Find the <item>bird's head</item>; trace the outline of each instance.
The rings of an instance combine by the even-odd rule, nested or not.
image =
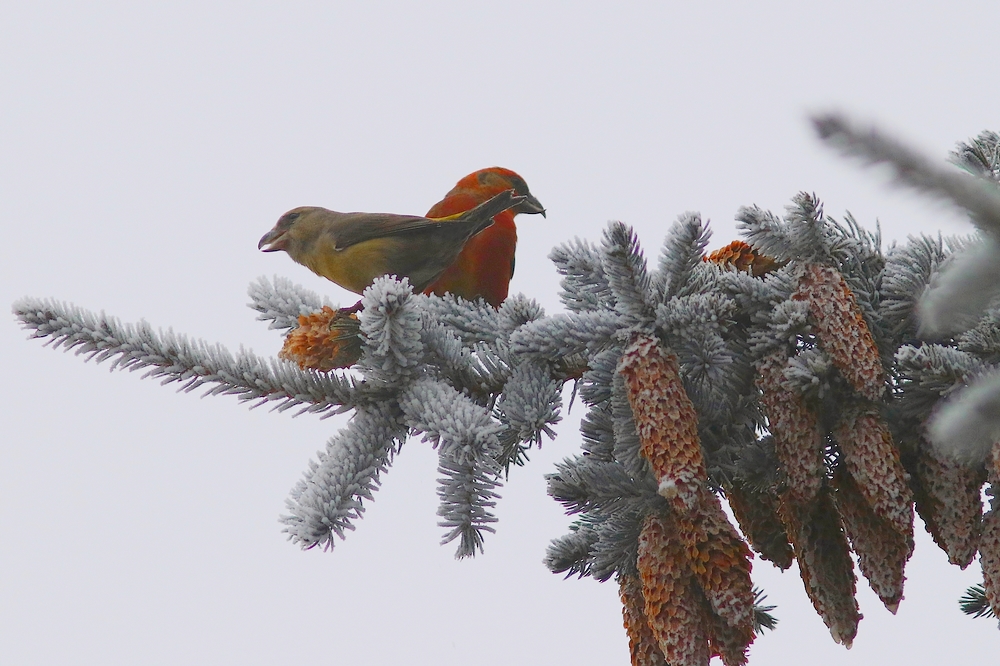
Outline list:
[[[298,207],[283,214],[274,227],[261,238],[257,248],[264,252],[285,251],[294,259],[299,256],[307,244],[316,237],[321,216],[316,213],[325,209],[314,207]]]
[[[507,190],[513,189],[516,195],[525,196],[524,200],[510,209],[513,213],[540,214],[545,218],[546,212],[544,206],[530,192],[525,180],[514,171],[500,167],[491,167],[474,172],[459,182],[456,188],[461,187],[468,181],[467,185],[471,188],[477,188],[488,192],[489,196],[493,196]]]

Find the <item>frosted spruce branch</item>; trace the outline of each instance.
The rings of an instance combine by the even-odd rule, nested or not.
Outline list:
[[[615,310],[632,326],[643,326],[652,319],[655,305],[651,289],[652,283],[638,239],[633,229],[621,222],[610,222],[604,234],[602,248],[604,273],[607,277],[610,288],[615,297]]]
[[[577,238],[552,249],[549,257],[555,265],[559,274],[563,276],[564,287],[560,294],[561,300],[569,312],[576,312],[595,309],[603,305],[614,308],[614,300],[606,277],[599,250],[588,242]]]
[[[922,337],[932,339],[947,338],[972,328],[994,300],[1000,295],[1000,262],[996,261],[1000,253],[1000,241],[990,236],[985,236],[977,242],[972,243],[961,253],[932,275],[928,288],[921,296],[918,306],[919,325],[918,334]]]
[[[390,278],[380,278],[364,293],[360,327],[365,339],[364,354],[357,368],[370,382],[395,388],[396,396],[392,402],[401,413],[402,421],[410,431],[433,443],[439,454],[440,525],[446,529],[442,543],[458,540],[457,558],[470,556],[483,549],[483,532],[490,532],[496,519],[491,510],[498,495],[500,465],[497,460],[500,448],[497,436],[504,426],[492,420],[488,409],[436,376],[428,362],[421,336],[426,327],[439,333],[438,323],[428,320],[425,328],[421,310],[429,300],[412,295],[407,281],[398,282]],[[457,353],[450,356],[453,364],[464,358],[472,365],[472,354]],[[474,313],[478,306],[470,304]]]
[[[155,332],[147,323],[127,324],[71,306],[29,298],[15,304],[15,313],[33,336],[99,361],[111,361],[113,369],[146,370],[146,374],[189,391],[204,386],[209,394],[233,394],[257,404],[272,403],[280,411],[293,407],[323,415],[356,410],[348,426],[331,439],[291,494],[283,522],[291,540],[305,548],[333,548],[334,537],[345,537],[378,487],[380,478],[410,433],[422,434],[439,449],[440,525],[446,529],[444,541],[458,540],[460,558],[482,550],[484,533],[492,530],[500,474],[525,460],[525,451],[555,434],[551,427],[560,420],[562,379],[557,379],[550,364],[511,356],[509,335],[545,316],[536,302],[515,295],[498,310],[482,303],[413,294],[408,283],[381,277],[364,293],[360,325],[362,356],[350,372],[321,373],[243,351],[234,355],[220,345],[211,345],[169,332]],[[261,278],[249,287],[250,305],[271,328],[295,329],[299,316],[316,312],[330,302],[282,278]]]
[[[269,322],[268,329],[291,329],[298,326],[298,317],[318,311],[325,306],[332,307],[329,299],[320,297],[313,292],[293,283],[289,279],[275,276],[273,281],[261,275],[256,282],[250,284],[248,291],[251,301],[248,306],[259,313],[257,320]]]
[[[964,463],[981,465],[987,460],[995,443],[1000,440],[1000,392],[1000,370],[994,370],[990,373],[979,378],[945,404],[928,428],[930,439],[954,458]]]
[[[595,312],[569,313],[556,315],[527,324],[511,336],[512,353],[547,359],[554,361],[569,355],[584,353],[591,354],[605,347],[619,331],[623,322],[622,316],[615,311],[600,310]]]
[[[989,339],[991,306],[1000,294],[1000,187],[998,183],[997,134],[986,131],[968,144],[961,144],[951,157],[966,173],[929,159],[873,127],[864,127],[836,113],[813,117],[814,126],[821,138],[847,155],[861,158],[871,164],[888,164],[899,183],[945,200],[968,211],[971,221],[983,232],[980,239],[968,243],[952,240],[948,249],[964,246],[958,253],[945,253],[945,242],[912,239],[908,246],[894,251],[884,280],[890,294],[882,313],[888,316],[887,327],[898,334],[911,331],[916,322],[916,337],[946,341],[979,325],[978,339]],[[958,384],[948,390],[955,393],[937,410],[928,425],[930,438],[939,449],[967,461],[973,459],[981,462],[988,452],[991,436],[1000,430],[1000,423],[991,407],[1000,402],[1000,383],[993,377],[983,377],[963,391]],[[917,350],[902,348],[896,359],[911,372],[911,399],[903,401],[911,412],[936,401],[923,387],[933,384],[944,368],[936,365],[916,366],[912,361],[920,355]],[[960,358],[943,347],[935,355],[943,360]],[[973,375],[974,364],[970,362],[964,368],[966,377]]]
[[[688,212],[681,215],[671,228],[664,242],[659,261],[658,270],[654,278],[654,288],[661,296],[662,301],[678,295],[679,290],[687,285],[692,272],[702,263],[702,259],[711,237],[711,232],[698,213]]]
[[[820,138],[847,155],[858,157],[872,164],[886,164],[891,167],[898,182],[926,193],[947,200],[968,211],[980,229],[1000,234],[1000,191],[994,182],[970,173],[962,173],[935,160],[931,160],[874,127],[865,127],[839,114],[814,115],[812,121]]]
[[[529,361],[518,364],[506,384],[505,389],[497,403],[500,420],[514,432],[513,440],[523,442],[531,442],[540,446],[544,435],[553,440],[556,434],[552,427],[561,420],[562,392],[563,381],[553,378],[550,368],[543,364]]]
[[[981,177],[992,172],[991,156],[981,149],[977,154],[985,163],[965,174],[929,159],[875,128],[863,127],[837,114],[815,116],[813,123],[821,138],[848,155],[859,157],[872,164],[887,164],[893,169],[897,182],[946,200],[968,211],[971,220],[985,235],[980,243],[971,245],[962,255],[954,259],[947,268],[932,275],[930,287],[920,300],[920,333],[923,337],[944,338],[969,328],[993,299],[1000,295],[1000,264],[995,259],[1000,252],[1000,188],[994,179]],[[955,159],[967,168],[976,161],[974,155],[965,150],[955,155]]]
[[[235,395],[242,401],[251,401],[256,406],[273,402],[279,412],[298,406],[299,411],[332,415],[381,397],[379,393],[360,387],[351,379],[334,375],[303,371],[291,364],[275,360],[265,360],[246,350],[234,355],[221,345],[212,345],[172,332],[157,332],[147,323],[123,324],[116,318],[45,299],[26,298],[15,303],[13,310],[25,329],[31,330],[33,338],[47,339],[46,345],[75,352],[97,362],[111,361],[111,369],[147,370],[143,377],[160,378],[163,384],[180,383],[180,390],[187,392],[206,386],[205,395]]]
[[[296,484],[285,503],[289,513],[280,518],[291,541],[306,549],[321,546],[330,551],[334,545],[334,536],[344,539],[346,530],[354,530],[353,521],[360,518],[364,511],[363,500],[373,500],[373,492],[378,488],[380,476],[387,468],[406,437],[407,432],[398,412],[390,405],[383,404],[358,409],[346,428],[328,441],[325,451],[319,453],[315,462],[311,461],[303,479]]]

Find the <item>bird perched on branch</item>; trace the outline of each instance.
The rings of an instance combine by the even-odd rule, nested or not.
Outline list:
[[[408,278],[415,291],[421,292],[434,282],[455,260],[469,240],[492,224],[494,217],[527,201],[529,197],[516,195],[512,188],[508,188],[463,212],[426,217],[389,214],[341,213],[318,207],[300,207],[285,213],[271,230],[260,239],[258,248],[266,252],[284,250],[295,261],[350,291],[360,294],[379,276],[388,275]]]
[[[427,219],[465,219],[497,196],[512,191],[517,202],[493,215],[493,223],[467,240],[450,265],[434,281],[421,284],[410,278],[415,290],[441,295],[451,293],[469,300],[481,297],[496,308],[505,300],[513,271],[516,242],[515,214],[521,213],[545,215],[545,209],[530,192],[523,178],[508,169],[493,167],[477,171],[461,179],[444,198],[428,210]],[[355,306],[338,310],[329,309],[299,318],[299,325],[287,335],[280,357],[298,363],[300,367],[324,371],[352,366],[361,357],[360,327],[357,315],[361,301]],[[288,250],[294,243],[282,241],[282,220],[304,209],[296,209],[287,214],[270,233],[261,239],[260,247],[269,244],[268,251],[284,249],[297,261],[347,288],[351,288],[303,259],[306,253]],[[375,271],[371,271],[371,276],[358,292],[370,283]]]
[[[494,307],[498,307],[507,298],[509,282],[513,274],[517,236],[514,218],[519,213],[546,215],[544,207],[530,192],[523,178],[511,170],[499,167],[491,167],[474,172],[461,179],[445,197],[428,211],[427,216],[432,218],[457,214],[471,209],[501,192],[511,190],[525,198],[521,202],[494,217],[494,224],[469,240],[453,263],[424,292],[442,295],[447,292],[469,300],[481,297]]]

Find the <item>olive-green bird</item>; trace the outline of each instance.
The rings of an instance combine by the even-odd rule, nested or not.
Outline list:
[[[296,262],[350,291],[360,294],[377,278],[384,275],[406,276],[417,294],[436,280],[454,261],[470,238],[491,225],[493,217],[526,200],[510,190],[501,193],[465,213],[439,218],[390,214],[342,213],[318,207],[298,207],[284,214],[273,228],[259,240],[258,248],[265,252],[284,250]]]

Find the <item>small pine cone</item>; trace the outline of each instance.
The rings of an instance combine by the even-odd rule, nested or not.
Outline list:
[[[912,532],[900,534],[888,520],[875,514],[845,466],[840,466],[833,477],[836,490],[836,503],[854,550],[858,556],[859,568],[868,580],[871,587],[891,613],[895,614],[899,603],[903,599],[904,567],[913,552],[914,545]]]
[[[698,421],[696,411],[681,382],[676,356],[668,353],[653,336],[637,336],[625,351],[618,366],[618,371],[625,380],[628,398],[634,417],[642,454],[650,463],[653,472],[659,483],[659,493],[670,501],[672,507],[681,515],[696,511],[700,488],[704,486],[707,476],[697,425]]]
[[[995,615],[1000,617],[1000,505],[987,512],[983,519],[979,550],[986,596]],[[1000,493],[1000,487],[996,487],[996,491]]]
[[[851,648],[861,616],[855,596],[856,582],[848,541],[841,525],[841,520],[826,486],[808,503],[800,502],[787,492],[780,497],[779,510],[790,537],[805,589],[817,612],[828,627],[835,642]]]
[[[784,527],[778,514],[778,501],[775,493],[750,489],[742,484],[737,483],[727,490],[728,501],[743,533],[755,551],[764,559],[770,561],[781,570],[787,569],[791,564],[794,556]]]
[[[782,350],[763,357],[758,366],[757,387],[762,391],[761,402],[769,423],[769,429],[774,438],[775,453],[780,463],[789,490],[802,502],[810,501],[820,489],[826,471],[823,458],[825,445],[824,437],[815,414],[800,395],[784,387],[784,370],[787,365],[788,357]]]
[[[835,428],[834,435],[851,475],[862,493],[877,514],[889,520],[900,534],[912,533],[913,511],[913,495],[908,483],[909,477],[902,465],[899,452],[885,422],[876,410],[859,405],[844,406],[840,421]]]
[[[742,241],[736,240],[702,258],[702,260],[726,266],[732,266],[739,270],[750,273],[755,277],[760,277],[784,265],[773,258],[759,253],[748,244]]]
[[[712,611],[711,605],[705,599],[704,606],[704,620],[707,631],[710,649],[714,656],[719,656],[726,666],[744,666],[747,662],[747,652],[755,637],[752,624],[733,627]]]
[[[977,552],[982,518],[982,506],[981,489],[986,477],[986,469],[981,466],[973,467],[956,461],[940,454],[927,442],[921,441],[916,444],[916,452],[911,458],[911,474],[916,508],[933,540],[948,556],[950,562],[964,569],[972,562]]]
[[[836,367],[851,386],[863,396],[873,401],[880,401],[885,389],[886,378],[877,347],[854,296],[840,272],[836,268],[814,264],[804,266],[797,290],[791,298],[808,302],[812,324],[820,345],[827,353]]]
[[[665,658],[671,666],[707,666],[710,658],[704,619],[704,598],[692,576],[684,547],[676,533],[676,527],[671,517],[666,513],[646,516],[638,542],[637,563],[645,605],[644,609],[648,624]]]
[[[700,509],[696,514],[676,517],[677,533],[687,552],[691,570],[715,613],[731,626],[747,628],[752,634],[754,597],[752,581],[750,577],[752,553],[723,512],[718,496],[704,486],[701,491]]]
[[[299,316],[299,326],[287,334],[282,350],[278,354],[279,358],[295,362],[303,369],[312,369],[322,371],[350,367],[360,359],[362,351],[359,318],[354,314],[324,306],[321,310],[310,314]]]
[[[645,613],[645,602],[642,592],[642,584],[637,576],[622,575],[619,579],[620,593],[623,606],[624,625],[628,636],[632,666],[668,666],[649,625]]]

